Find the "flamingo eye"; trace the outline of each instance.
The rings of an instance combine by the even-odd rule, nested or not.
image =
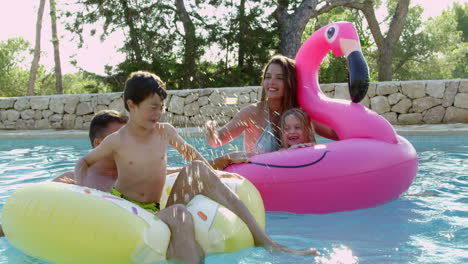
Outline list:
[[[326,40],[330,43],[334,41],[336,38],[338,34],[338,27],[335,26],[335,25],[331,25],[325,32],[325,36]]]

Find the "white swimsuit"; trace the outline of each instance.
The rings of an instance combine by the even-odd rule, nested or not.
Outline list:
[[[269,120],[268,121],[267,125],[262,133],[256,142],[252,150],[259,153],[263,153],[276,151],[280,149],[280,145],[277,140],[274,134],[274,132],[271,124]]]

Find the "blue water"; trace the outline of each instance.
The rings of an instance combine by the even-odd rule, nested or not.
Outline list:
[[[420,136],[408,138],[414,145],[419,155],[420,163],[418,174],[413,184],[407,192],[395,201],[374,208],[322,215],[302,215],[286,213],[267,213],[267,233],[274,239],[283,244],[293,248],[315,247],[321,251],[322,257],[301,257],[268,252],[262,248],[250,248],[234,253],[210,256],[206,259],[207,263],[348,263],[468,263],[468,136]],[[89,141],[85,139],[14,139],[16,140],[0,140],[0,208],[15,189],[23,185],[50,180],[59,174],[72,169],[77,159],[89,151]],[[45,263],[26,255],[12,247],[5,238],[0,238],[0,263]],[[191,138],[187,140],[193,145],[207,158],[213,157],[225,152],[241,149],[241,139],[237,139],[233,143],[216,150],[210,149],[202,138]],[[183,159],[171,148],[168,153],[169,166],[183,165]]]

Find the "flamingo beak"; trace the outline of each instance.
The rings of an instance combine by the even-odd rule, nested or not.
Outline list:
[[[347,58],[348,72],[348,86],[350,95],[352,102],[357,103],[363,99],[367,92],[369,85],[369,72],[367,63],[363,56],[362,52],[359,50],[355,50],[348,54]]]

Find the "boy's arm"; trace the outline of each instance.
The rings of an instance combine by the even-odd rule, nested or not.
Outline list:
[[[168,137],[168,143],[173,147],[188,161],[198,160],[202,161],[208,165],[211,166],[206,160],[194,147],[189,144],[178,134],[176,130],[173,126],[169,124],[165,124],[164,128],[165,132],[165,133]]]
[[[79,185],[83,185],[85,179],[87,175],[88,168],[96,162],[112,154],[113,149],[113,145],[117,142],[116,140],[117,134],[113,134],[105,138],[100,145],[91,150],[88,154],[83,157],[79,159],[75,167],[75,172],[74,176],[76,181]]]
[[[213,160],[209,160],[208,162],[214,169],[218,170],[222,170],[231,164],[236,163],[245,163],[249,161],[249,157],[250,157],[256,154],[253,152],[247,152],[239,151],[237,152],[232,152],[221,156],[216,158]]]

